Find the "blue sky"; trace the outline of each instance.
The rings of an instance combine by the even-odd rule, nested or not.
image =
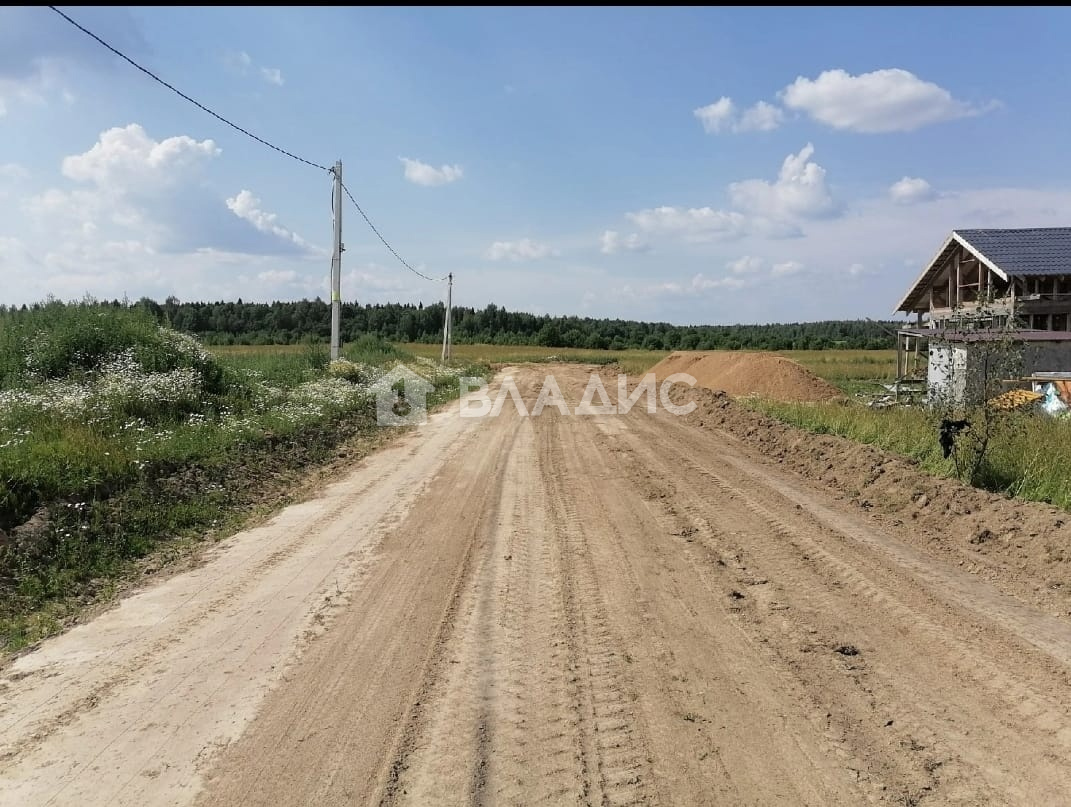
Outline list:
[[[288,150],[325,165],[343,159],[345,182],[400,254],[430,276],[455,273],[455,302],[533,311],[693,323],[763,322],[886,316],[952,228],[1069,225],[1071,162],[1067,157],[1070,10],[1064,9],[725,9],[69,8],[72,17],[206,105]],[[47,296],[266,300],[326,296],[331,232],[330,177],[246,139],[117,59],[46,8],[0,9],[0,303],[33,302]],[[411,274],[394,260],[347,203],[344,212],[343,298],[365,302],[440,300],[445,289]]]

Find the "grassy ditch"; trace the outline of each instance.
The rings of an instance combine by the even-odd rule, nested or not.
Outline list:
[[[1011,412],[996,416],[980,473],[973,481],[979,487],[1022,499],[1049,503],[1071,511],[1071,421],[1048,418],[1038,414]],[[936,476],[958,476],[956,462],[944,458],[937,440],[939,415],[920,408],[871,409],[853,402],[785,403],[756,399],[739,399],[747,406],[812,433],[838,435],[858,442],[871,444],[917,461],[922,468]]]
[[[197,540],[232,530],[276,488],[284,489],[302,469],[330,459],[340,444],[355,436],[377,432],[373,384],[395,363],[403,361],[434,384],[430,405],[456,397],[458,375],[487,375],[486,367],[445,366],[406,354],[379,339],[364,337],[344,350],[347,361],[329,366],[326,347],[314,346],[283,352],[268,350],[221,356],[207,350],[193,338],[162,327],[142,311],[106,306],[49,304],[0,316],[0,645],[9,652],[50,633],[80,605],[107,595],[146,556],[166,558]]]

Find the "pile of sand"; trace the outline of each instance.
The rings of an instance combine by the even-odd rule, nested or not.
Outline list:
[[[734,396],[754,395],[779,401],[823,401],[841,397],[841,391],[795,361],[774,354],[757,352],[704,351],[679,351],[671,354],[652,369],[659,381],[675,373],[686,373],[696,378],[698,387],[722,391]]]

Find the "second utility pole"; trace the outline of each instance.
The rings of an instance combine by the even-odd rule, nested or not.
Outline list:
[[[452,313],[452,272],[448,276],[448,289],[446,303],[446,311],[444,325],[444,331],[442,356],[443,363],[451,358],[451,350],[452,329],[451,325]]]
[[[331,171],[333,178],[334,243],[331,264],[331,329],[330,358],[332,362],[339,358],[340,350],[340,324],[341,302],[340,295],[341,255],[344,248],[342,242],[342,163],[339,159]]]

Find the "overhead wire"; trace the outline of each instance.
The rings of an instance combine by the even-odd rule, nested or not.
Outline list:
[[[87,29],[55,6],[48,7],[85,34],[122,59],[160,84],[228,126],[256,141],[286,156],[320,170],[329,171],[327,167],[286,150],[258,136],[229,120],[183,92],[154,73],[129,57],[91,31]]]
[[[333,174],[334,170],[282,148],[242,127],[221,115],[180,90],[134,60],[82,25],[55,6],[49,8],[73,26],[111,52],[161,85],[226,125],[257,142],[275,151],[299,162]],[[378,230],[343,182],[342,188],[371,230],[402,265],[416,275],[431,282],[445,282],[450,275],[434,278],[419,271],[403,259],[400,255]]]
[[[449,274],[443,276],[439,278],[432,277],[416,269],[407,262],[401,256],[385,238],[375,226],[358,203],[344,182],[341,186],[354,206],[371,229],[383,244],[406,269],[422,278],[431,282],[444,282],[449,278]]]

